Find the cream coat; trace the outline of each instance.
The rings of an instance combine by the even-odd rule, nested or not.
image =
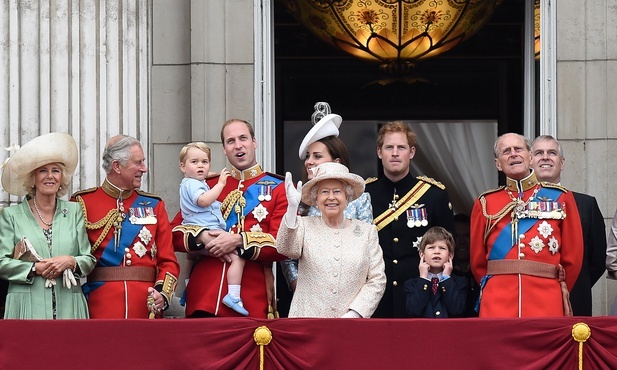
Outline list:
[[[382,251],[378,241],[376,226],[357,220],[351,220],[350,225],[342,229],[333,229],[327,226],[320,217],[306,217],[297,217],[296,228],[289,228],[283,220],[278,232],[277,243],[279,253],[299,260],[297,285],[290,308],[289,317],[309,317],[332,318],[340,317],[351,309],[357,312],[363,317],[371,317],[384,293],[386,281]]]

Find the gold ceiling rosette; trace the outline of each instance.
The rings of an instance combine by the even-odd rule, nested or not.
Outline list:
[[[495,9],[502,0],[281,0],[297,21],[306,27],[321,39],[354,56],[369,61],[380,63],[384,71],[396,74],[405,74],[411,70],[414,62],[435,56],[451,49],[477,32],[491,17]]]

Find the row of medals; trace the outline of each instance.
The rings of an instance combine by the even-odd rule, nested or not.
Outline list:
[[[515,207],[515,213],[518,219],[524,218],[545,219],[563,219],[566,217],[565,206],[565,202],[543,201],[533,201],[526,204],[521,200],[518,200],[517,204]]]

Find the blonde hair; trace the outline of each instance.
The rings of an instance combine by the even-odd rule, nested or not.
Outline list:
[[[57,193],[56,192],[56,197],[61,197],[67,194],[72,178],[72,174],[69,174],[64,164],[60,162],[54,162],[46,164],[47,165],[53,163],[58,165],[60,167],[62,174],[61,184]],[[24,182],[24,187],[26,190],[28,195],[32,197],[36,194],[35,179],[35,174],[36,170],[46,165],[37,168],[31,172]]]
[[[442,227],[438,226],[434,226],[427,230],[423,236],[419,247],[419,251],[424,253],[426,245],[436,243],[434,242],[444,240],[448,248],[449,253],[453,253],[455,244],[453,236],[451,233]]]
[[[180,150],[179,157],[180,163],[184,163],[187,153],[190,148],[195,148],[200,150],[206,153],[208,157],[208,160],[211,160],[211,150],[209,146],[203,142],[192,142],[187,144]]]

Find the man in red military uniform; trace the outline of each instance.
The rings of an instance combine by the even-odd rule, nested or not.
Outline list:
[[[226,221],[227,231],[217,230],[210,231],[203,227],[192,225],[182,225],[182,216],[180,211],[172,222],[175,251],[189,253],[198,258],[192,269],[189,282],[185,290],[186,310],[186,317],[235,316],[241,315],[222,303],[222,299],[227,293],[227,271],[230,260],[228,254],[236,252],[247,260],[244,268],[241,285],[243,305],[251,317],[273,317],[275,313],[274,282],[272,267],[272,262],[286,259],[276,250],[276,235],[287,205],[283,178],[263,171],[256,160],[255,153],[257,144],[251,124],[245,120],[231,119],[224,124],[221,130],[221,138],[225,155],[232,166],[226,185],[218,198],[222,202],[221,211]],[[218,182],[217,178],[206,180],[211,188]]]
[[[134,137],[119,135],[110,139],[103,154],[103,167],[108,174],[102,186],[78,192],[72,197],[82,205],[89,238],[97,264],[83,289],[88,298],[90,318],[141,318],[156,317],[169,306],[179,276],[179,266],[172,245],[171,229],[164,203],[159,197],[138,190],[143,175],[147,170],[141,145]]]
[[[482,287],[479,317],[527,317],[571,315],[568,294],[579,274],[583,258],[583,241],[582,230],[577,208],[572,192],[556,184],[538,182],[534,171],[530,168],[532,161],[531,149],[528,140],[519,134],[509,133],[499,137],[494,146],[496,167],[506,175],[506,185],[482,194],[475,203],[471,218],[471,265],[473,274]]]

